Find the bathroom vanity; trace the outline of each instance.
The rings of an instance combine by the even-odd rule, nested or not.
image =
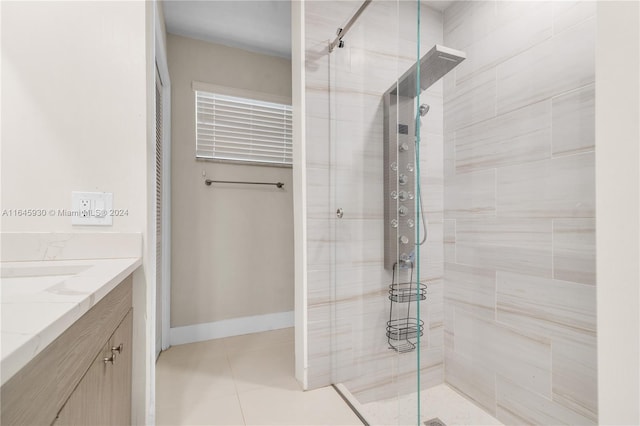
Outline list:
[[[106,424],[130,425],[132,319],[131,286],[132,278],[128,277],[4,384],[1,389],[2,407],[2,424],[54,424],[58,425],[77,424],[89,425]]]
[[[2,385],[0,389],[1,410],[0,421],[3,425],[80,425],[131,424],[133,331],[133,272],[142,264],[139,257],[92,259],[25,261],[2,262],[2,357],[0,365]]]

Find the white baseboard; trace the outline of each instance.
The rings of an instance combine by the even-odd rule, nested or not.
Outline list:
[[[233,336],[279,329],[293,327],[294,325],[294,311],[284,312],[231,319],[214,322],[198,324],[180,327],[170,328],[170,345],[177,345]]]

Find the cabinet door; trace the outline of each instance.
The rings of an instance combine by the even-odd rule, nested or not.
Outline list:
[[[130,310],[93,362],[91,366],[61,410],[53,424],[57,426],[70,425],[94,426],[115,425],[122,426],[131,424],[131,382],[132,360],[132,310]]]
[[[110,424],[110,408],[112,373],[114,366],[109,362],[105,362],[105,358],[111,357],[111,347],[108,342],[102,349],[59,413],[54,423],[55,426],[70,425],[84,425],[89,426]]]
[[[113,367],[111,385],[111,413],[110,424],[115,425],[130,425],[131,421],[132,357],[132,310],[130,310],[114,333],[110,340],[112,348],[116,348],[117,353]]]

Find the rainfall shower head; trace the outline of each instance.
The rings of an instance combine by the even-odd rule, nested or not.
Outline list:
[[[417,93],[418,65],[419,67],[420,91],[424,91],[463,61],[466,59],[466,53],[440,45],[436,45],[420,59],[419,63],[415,64],[401,76],[393,86],[389,90],[389,94],[412,98],[416,97]]]
[[[430,108],[431,107],[427,104],[421,104],[419,108],[419,113],[421,117],[424,117],[428,112]]]

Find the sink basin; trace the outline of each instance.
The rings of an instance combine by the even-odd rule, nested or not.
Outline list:
[[[87,270],[93,266],[88,262],[77,263],[65,262],[32,262],[1,264],[0,269],[2,282],[0,295],[4,307],[6,303],[23,303],[28,301],[39,302],[65,302],[85,293],[80,289],[69,288],[70,279]]]
[[[86,264],[82,265],[78,264],[49,265],[16,265],[14,264],[10,266],[4,265],[0,266],[0,277],[4,278],[48,277],[63,276],[72,276],[82,272],[91,267],[91,265]]]

